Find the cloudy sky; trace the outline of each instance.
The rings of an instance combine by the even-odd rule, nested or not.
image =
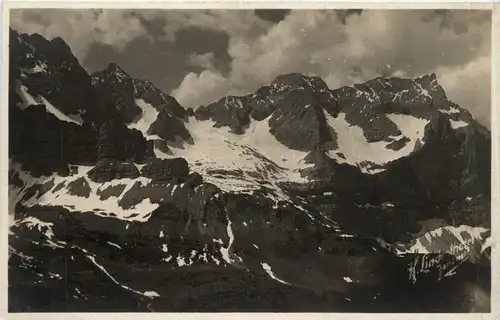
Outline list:
[[[84,67],[90,72],[104,68],[111,62],[116,62],[133,77],[150,80],[166,93],[173,94],[184,107],[195,107],[212,102],[227,94],[245,94],[271,82],[277,75],[293,72],[312,74],[322,77],[331,89],[371,79],[379,75],[410,77],[435,72],[450,99],[469,110],[482,123],[489,126],[490,116],[491,13],[487,11],[413,10],[404,11],[388,10],[202,10],[60,10],[37,9],[33,10],[12,10],[11,15],[11,27],[22,32],[39,33],[48,38],[61,37],[68,43]]]

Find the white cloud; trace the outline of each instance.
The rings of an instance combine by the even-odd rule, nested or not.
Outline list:
[[[189,73],[184,79],[178,88],[173,91],[172,94],[182,105],[186,106],[197,107],[201,104],[207,104],[214,102],[230,92],[232,90],[232,86],[231,82],[218,73],[209,70],[205,70],[199,74]]]
[[[482,56],[465,65],[463,68],[448,68],[446,67],[438,68],[437,72],[438,80],[445,89],[449,99],[468,109],[471,113],[480,123],[489,125],[491,110],[490,104],[491,102],[489,91],[491,84],[491,64],[490,57]]]

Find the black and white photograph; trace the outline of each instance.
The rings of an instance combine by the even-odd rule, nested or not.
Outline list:
[[[8,312],[159,313],[491,313],[492,291],[492,182],[492,9],[345,9],[287,9],[286,2],[281,9],[80,8],[9,8],[3,45],[7,47],[6,92],[8,99],[8,173],[8,246]]]

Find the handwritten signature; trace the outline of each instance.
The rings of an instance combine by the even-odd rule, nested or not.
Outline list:
[[[452,259],[446,262],[446,256],[442,255],[434,255],[424,254],[424,255],[416,257],[410,265],[408,271],[409,275],[409,279],[415,284],[417,280],[417,275],[423,273],[429,273],[434,270],[438,272],[438,281],[441,281],[444,277],[449,277],[455,274],[458,267],[466,261],[467,261],[467,257],[461,260]]]
[[[451,245],[448,251],[448,255],[440,254],[425,254],[416,257],[410,264],[408,270],[409,278],[414,284],[417,280],[417,274],[428,273],[434,270],[438,272],[438,281],[441,281],[443,278],[451,276],[455,274],[458,267],[469,259],[468,255],[471,250],[471,245],[475,242],[471,239],[469,239],[464,242],[457,245]]]

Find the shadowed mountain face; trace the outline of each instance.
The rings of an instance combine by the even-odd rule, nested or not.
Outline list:
[[[174,98],[163,93],[147,80],[133,79],[116,64],[89,76],[60,38],[49,41],[40,36],[10,31],[9,122],[9,213],[11,220],[9,239],[9,309],[14,312],[66,311],[89,312],[121,311],[134,312],[232,311],[319,312],[488,312],[490,308],[490,133],[463,108],[448,100],[434,73],[414,79],[377,78],[362,84],[332,90],[319,78],[295,73],[283,75],[248,96],[228,96],[206,106],[185,110]]]

